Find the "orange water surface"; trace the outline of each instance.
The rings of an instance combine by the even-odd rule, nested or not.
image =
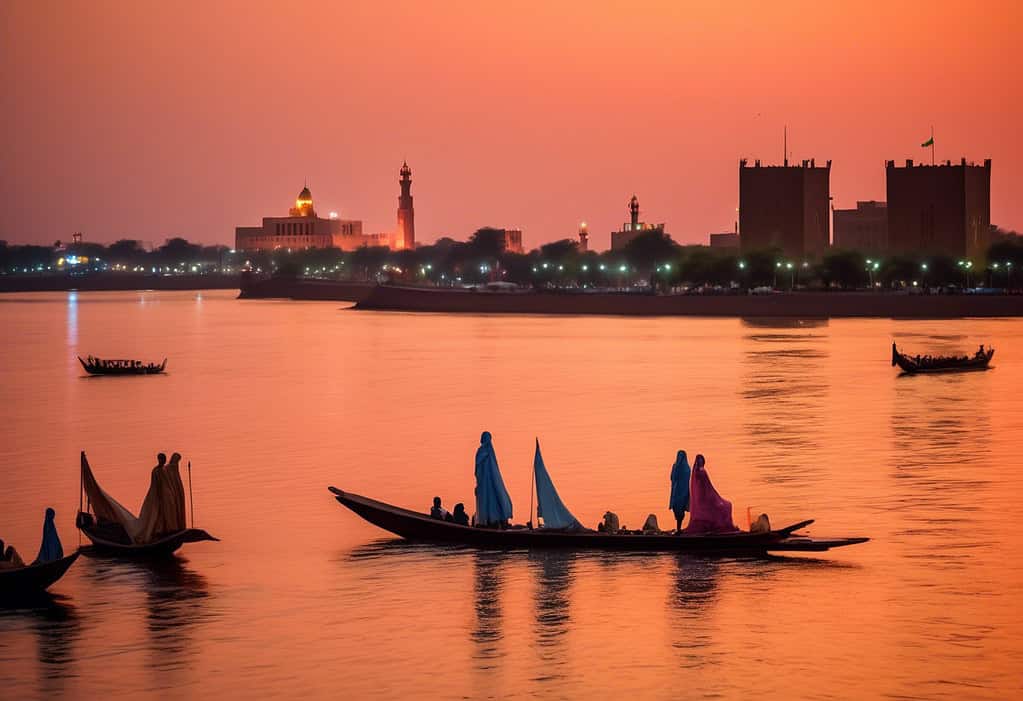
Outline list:
[[[83,557],[53,589],[53,600],[33,608],[0,609],[0,675],[3,698],[752,698],[1009,698],[1023,694],[1023,548],[1019,531],[1023,485],[1023,322],[1016,320],[903,321],[883,320],[797,321],[455,316],[357,312],[337,304],[234,300],[232,292],[70,293],[0,296],[3,366],[0,387],[0,537],[34,558],[46,506],[53,506],[66,551],[77,545],[78,453],[84,448],[102,485],[133,509],[139,507],[157,451],[180,451],[192,465],[196,523],[223,541],[188,545],[170,563],[149,566]],[[677,555],[552,552],[478,552],[459,548],[403,544],[340,507],[326,491],[327,484],[425,511],[433,495],[472,506],[473,456],[481,429],[491,431],[518,522],[528,518],[533,438],[540,437],[548,467],[569,509],[590,526],[609,508],[635,528],[652,512],[668,526],[669,473],[676,449],[705,454],[714,485],[735,504],[735,520],[766,510],[776,526],[815,517],[812,535],[870,535],[872,542],[812,558],[704,559]],[[995,368],[987,373],[901,378],[888,362],[892,339],[912,352],[972,350],[981,342],[996,346]],[[165,377],[85,378],[75,354],[169,360]]]

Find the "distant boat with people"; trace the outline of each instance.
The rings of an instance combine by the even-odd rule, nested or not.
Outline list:
[[[995,352],[993,348],[985,348],[982,344],[972,356],[966,355],[939,356],[923,355],[912,355],[903,353],[898,350],[896,343],[892,343],[892,366],[898,366],[905,374],[938,373],[977,371],[989,369],[991,360]]]
[[[781,529],[759,532],[740,531],[731,533],[707,534],[644,533],[639,531],[622,531],[615,533],[586,530],[575,531],[526,527],[492,528],[473,527],[433,518],[426,514],[399,507],[333,487],[328,487],[337,501],[373,525],[411,541],[458,544],[486,548],[554,548],[751,555],[788,551],[816,552],[867,542],[866,537],[822,538],[810,537],[796,532],[815,522],[806,520]]]
[[[79,355],[78,360],[89,375],[140,375],[159,374],[164,372],[167,364],[166,358],[160,363],[146,363],[142,361],[129,359],[101,359],[90,355],[84,361]]]
[[[755,555],[786,551],[818,552],[869,541],[866,537],[816,538],[796,533],[814,522],[810,519],[779,529],[771,529],[767,515],[762,515],[743,532],[732,523],[731,504],[716,493],[707,476],[703,456],[698,456],[690,487],[690,473],[684,451],[679,451],[677,463],[685,469],[672,469],[672,506],[676,513],[676,531],[659,530],[655,514],[650,514],[641,530],[631,530],[619,525],[618,515],[608,511],[595,531],[584,527],[559,497],[536,442],[530,500],[530,520],[524,525],[512,525],[512,504],[499,470],[490,432],[483,432],[475,460],[476,510],[471,520],[466,517],[463,504],[457,504],[453,515],[446,512],[439,497],[435,497],[429,513],[416,512],[333,487],[327,487],[338,502],[372,524],[410,541],[453,543],[484,548],[555,548]],[[693,512],[688,528],[680,528],[685,510]],[[679,481],[686,481],[685,495],[680,495]],[[535,512],[533,506],[534,486],[536,499]]]

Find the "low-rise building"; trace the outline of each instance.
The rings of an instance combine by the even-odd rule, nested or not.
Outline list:
[[[858,201],[855,209],[834,209],[833,214],[834,240],[832,245],[836,248],[869,252],[884,252],[888,250],[888,215],[886,202],[878,201]]]
[[[739,234],[732,232],[726,232],[722,233],[711,233],[709,236],[709,243],[711,248],[720,249],[739,249],[740,245]]]

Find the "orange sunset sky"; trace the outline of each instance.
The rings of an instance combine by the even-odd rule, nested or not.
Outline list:
[[[930,158],[920,145],[934,125],[938,159],[992,159],[992,223],[1023,231],[1023,139],[1020,135],[1023,97],[1022,11],[1016,2],[785,2],[779,3],[597,2],[53,2],[0,3],[0,47],[4,128],[0,132],[0,240],[47,243],[80,230],[88,241],[133,237],[158,244],[171,235],[230,245],[235,227],[285,212],[306,179],[320,211],[363,220],[368,233],[394,229],[398,170],[404,157],[413,167],[417,238],[424,243],[446,234],[461,238],[483,225],[522,227],[527,246],[571,235],[585,219],[595,248],[607,248],[610,230],[624,222],[629,196],[639,195],[645,221],[663,222],[677,241],[706,243],[708,233],[733,229],[737,203],[737,160],[742,157],[781,161],[783,125],[788,124],[790,157],[833,161],[831,185],[836,207],[854,207],[857,199],[885,199],[884,159]]]

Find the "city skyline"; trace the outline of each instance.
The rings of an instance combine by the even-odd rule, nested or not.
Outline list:
[[[307,180],[322,208],[364,221],[371,232],[394,229],[395,167],[406,159],[416,172],[417,240],[424,244],[446,235],[462,238],[481,226],[522,228],[525,247],[576,235],[580,221],[587,221],[594,249],[606,249],[632,194],[640,196],[645,218],[662,223],[679,243],[706,243],[708,233],[733,230],[738,200],[737,164],[740,158],[782,162],[782,129],[788,125],[789,159],[832,160],[831,190],[836,208],[853,208],[857,201],[885,200],[884,161],[930,161],[929,149],[920,148],[934,125],[938,161],[992,158],[991,223],[1023,230],[1023,203],[1014,196],[1023,180],[1023,144],[1013,125],[1023,99],[1004,74],[1006,45],[1020,25],[1018,8],[964,10],[944,3],[886,8],[786,6],[736,12],[653,3],[635,7],[536,6],[529,12],[468,6],[377,8],[317,5],[298,11],[220,3],[202,13],[104,4],[71,7],[44,3],[4,8],[3,72],[14,105],[2,142],[10,164],[0,175],[0,240],[46,244],[80,230],[97,242],[126,237],[157,242],[174,235],[228,245],[237,223],[261,215]],[[276,32],[285,18],[305,25],[302,41]],[[238,35],[225,47],[214,29],[227,26]],[[633,42],[644,42],[644,53],[626,50]],[[939,86],[956,84],[954,96]]]

